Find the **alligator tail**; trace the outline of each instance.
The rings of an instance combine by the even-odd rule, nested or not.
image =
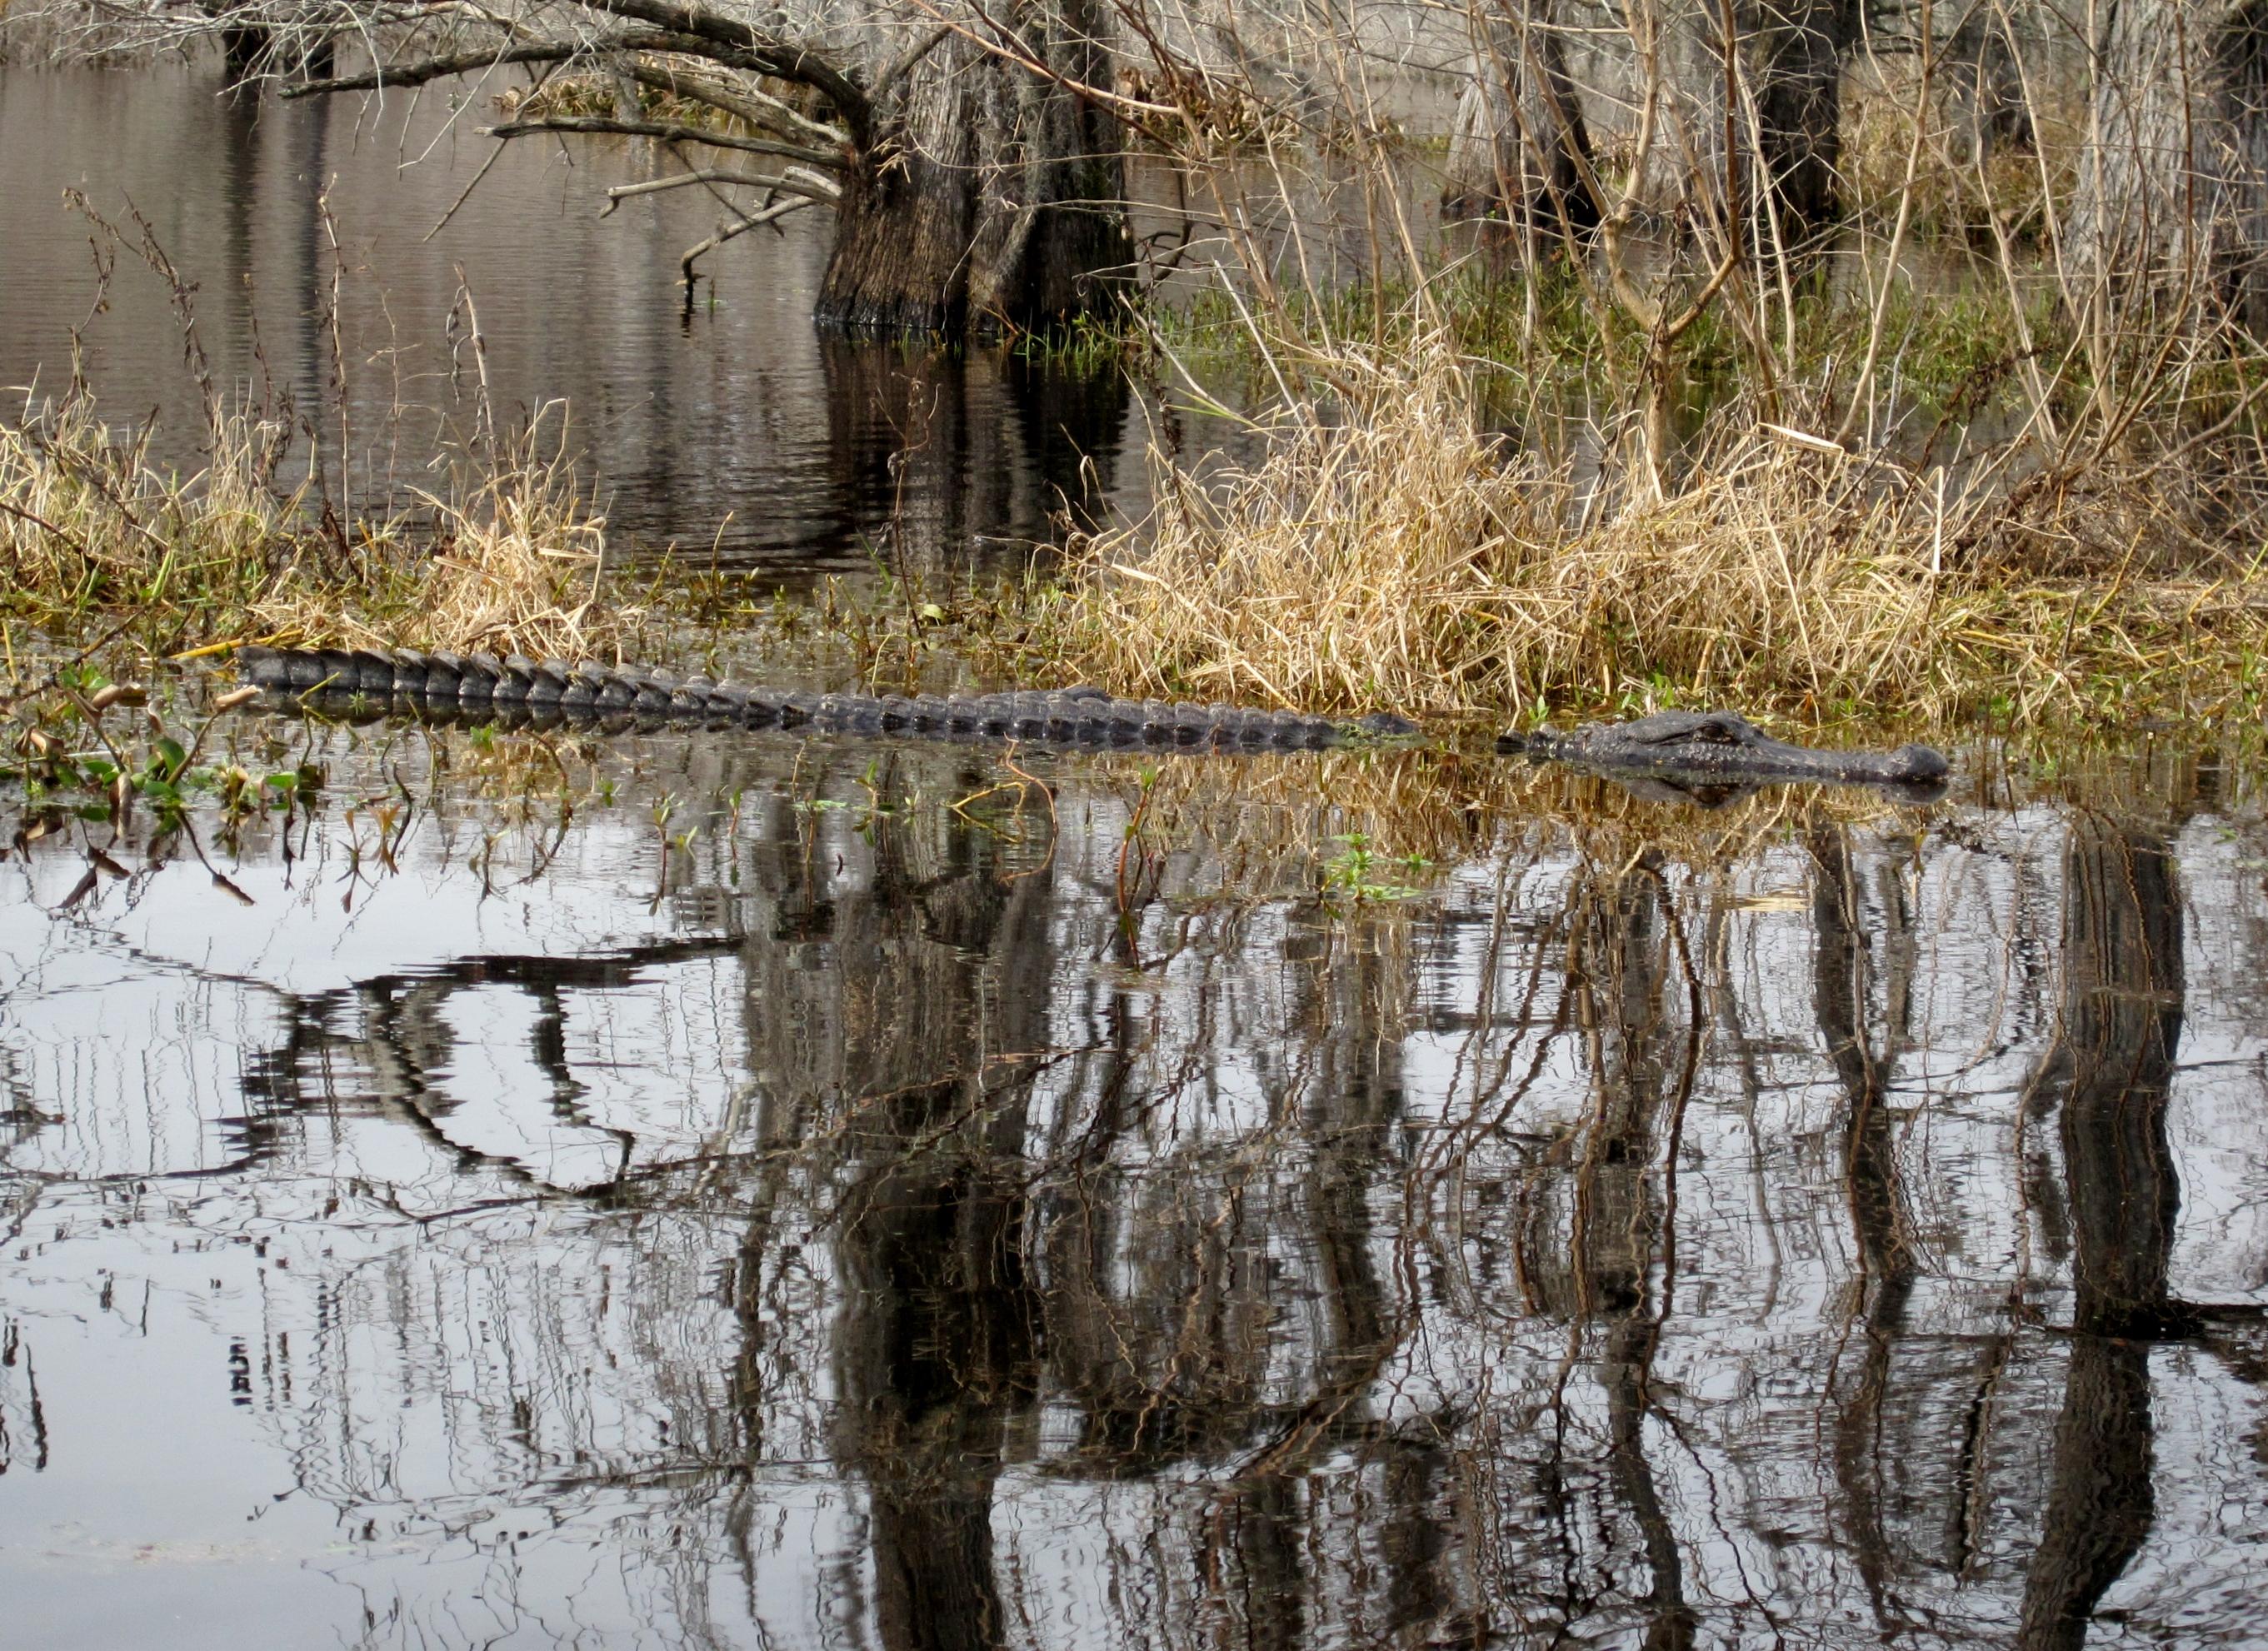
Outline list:
[[[236,668],[247,683],[279,694],[315,697],[321,703],[414,707],[423,713],[569,722],[674,721],[710,725],[1021,740],[1063,745],[1315,750],[1355,740],[1401,737],[1416,733],[1415,724],[1390,715],[1349,721],[1228,706],[1123,700],[1088,687],[964,696],[825,694],[726,684],[631,667],[404,649],[279,649],[246,646],[236,652]]]

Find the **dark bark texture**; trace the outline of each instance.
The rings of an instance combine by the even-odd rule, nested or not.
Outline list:
[[[1839,173],[1842,72],[1855,11],[1854,0],[1747,0],[1741,9],[1740,30],[1747,62],[1743,66],[1756,106],[1759,158],[1783,239],[1797,239],[1833,224],[1840,210]]]
[[[264,76],[278,75],[306,79],[323,78],[333,72],[335,52],[333,37],[325,33],[310,34],[296,30],[284,33],[241,9],[224,9],[215,13],[223,20],[219,33],[225,65],[232,84],[243,85]]]
[[[849,173],[817,312],[821,324],[858,332],[950,334],[1047,327],[1108,304],[1112,280],[1130,268],[1131,251],[1120,209],[1125,191],[1116,121],[1044,75],[956,38],[941,44],[904,78],[896,108],[880,116],[876,138]],[[1015,20],[1016,48],[1064,79],[1086,84],[1107,83],[1110,70],[1083,0],[1003,12]]]

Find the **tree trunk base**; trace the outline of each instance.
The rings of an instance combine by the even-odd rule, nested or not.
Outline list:
[[[1133,265],[1131,244],[1116,213],[1061,203],[1020,209],[1005,225],[986,222],[971,174],[920,165],[907,172],[930,176],[887,179],[848,190],[838,212],[837,238],[814,310],[821,328],[852,335],[997,335],[1019,331],[1046,332],[1113,307]],[[999,243],[986,258],[988,229]]]
[[[850,334],[946,335],[1045,330],[1108,307],[1132,265],[1132,247],[1123,224],[1123,138],[1115,121],[1026,69],[972,47],[953,42],[934,52],[904,84],[900,108],[845,183],[835,245],[815,311],[821,327]],[[1060,59],[1067,79],[1089,80],[1105,72],[1073,4],[1057,38],[1035,27],[1024,43],[1036,61]]]

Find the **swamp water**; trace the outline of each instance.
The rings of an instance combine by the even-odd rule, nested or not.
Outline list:
[[[2249,786],[2170,758],[2029,794],[1974,754],[1959,799],[1918,813],[1845,796],[1761,796],[1708,814],[1505,763],[1397,754],[1145,759],[708,732],[582,740],[231,716],[210,752],[259,768],[313,762],[328,784],[298,812],[33,841],[0,871],[0,1642],[26,1646],[1171,1646],[2256,1643],[2268,1502],[2267,824]]]
[[[823,573],[860,572],[887,553],[927,573],[1017,569],[1066,500],[1140,503],[1147,423],[1118,371],[1084,372],[999,352],[848,347],[819,338],[810,319],[828,244],[818,214],[798,215],[709,257],[695,305],[683,305],[678,258],[718,227],[721,209],[696,188],[630,199],[602,222],[606,187],[680,170],[644,144],[509,145],[468,198],[494,145],[477,135],[505,82],[392,94],[381,109],[353,99],[290,102],[227,95],[217,68],[49,71],[0,67],[0,394],[59,396],[69,384],[73,328],[105,417],[125,428],[162,409],[155,456],[194,470],[204,427],[169,289],[140,264],[135,212],[189,283],[200,338],[224,400],[290,405],[319,430],[326,484],[363,502],[409,503],[412,488],[446,492],[431,461],[479,436],[481,375],[498,427],[535,422],[549,444],[563,436],[617,545],[762,572],[792,586]],[[98,283],[88,219],[64,200],[73,188],[123,234],[107,288]]]
[[[2268,1524],[2268,828],[2255,774],[2172,746],[2031,777],[1974,748],[1948,803],[1904,811],[1860,794],[1768,794],[1704,813],[1496,759],[1417,752],[1181,759],[681,731],[594,740],[237,715],[214,724],[203,757],[324,775],[294,811],[57,829],[0,860],[0,1647],[1444,1647],[2259,1643]],[[1012,365],[821,349],[802,320],[817,252],[792,231],[686,327],[666,283],[707,216],[678,194],[581,223],[612,171],[516,150],[422,263],[408,253],[484,154],[420,173],[381,262],[402,337],[436,337],[466,258],[501,401],[570,393],[622,532],[700,541],[731,510],[725,555],[791,570],[856,565],[877,525],[909,516],[946,568],[1042,525],[1077,455],[1138,451],[1123,392],[1057,404]],[[225,375],[253,376],[249,321],[305,405],[328,405],[320,313],[329,266],[306,180],[328,171],[350,236],[392,188],[397,150],[322,105],[233,114],[191,73],[0,77],[0,382],[50,381],[84,285],[84,226],[50,208],[63,184],[133,191],[187,266]],[[124,274],[90,341],[97,390],[122,407],[189,406],[164,309]],[[462,409],[445,349],[403,370],[365,337],[346,404],[364,432],[422,407],[417,452]],[[935,405],[959,433],[923,444],[902,409]]]

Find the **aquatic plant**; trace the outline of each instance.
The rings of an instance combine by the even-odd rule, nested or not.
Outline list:
[[[201,803],[224,825],[248,814],[290,811],[305,803],[322,789],[322,771],[309,762],[291,763],[254,772],[234,760],[207,760],[208,738],[217,718],[230,708],[226,698],[195,718],[195,726],[159,715],[143,686],[113,679],[84,657],[61,663],[31,687],[0,701],[0,836],[19,851],[76,822],[107,826],[114,848],[133,826],[136,811],[146,811],[158,833],[179,833]],[[83,892],[106,866],[106,855],[91,840],[85,846],[92,864]]]

